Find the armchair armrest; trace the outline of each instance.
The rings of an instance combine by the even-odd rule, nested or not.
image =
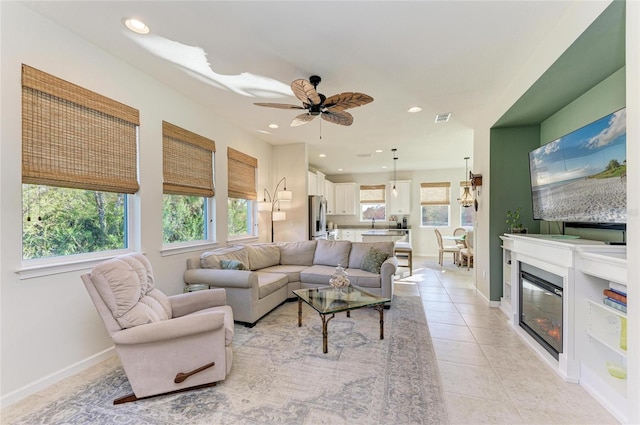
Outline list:
[[[214,311],[195,315],[191,315],[138,326],[120,331],[116,332],[111,336],[116,345],[133,345],[166,341],[212,331],[223,327],[225,314],[226,313]]]
[[[187,284],[205,284],[223,288],[258,288],[258,277],[256,273],[251,271],[218,269],[201,269],[189,269],[185,271],[184,279]]]
[[[211,307],[222,306],[226,304],[226,291],[221,288],[212,289],[181,294],[170,296],[168,297],[172,309],[173,317],[180,317],[197,311],[206,309]]]
[[[398,265],[398,260],[396,256],[392,256],[390,257],[389,257],[383,262],[381,266],[381,270],[380,274],[383,276],[389,276],[394,275],[397,269]]]

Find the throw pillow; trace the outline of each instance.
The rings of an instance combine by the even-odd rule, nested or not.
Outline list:
[[[371,247],[368,251],[363,260],[362,264],[361,269],[369,272],[379,274],[381,267],[382,263],[387,259],[389,255],[385,252],[379,250],[375,248]]]
[[[246,266],[241,262],[237,260],[228,260],[224,259],[220,260],[221,269],[238,270],[246,270]]]

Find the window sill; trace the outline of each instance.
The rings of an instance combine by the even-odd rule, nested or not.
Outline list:
[[[189,242],[177,244],[164,245],[160,252],[162,257],[176,255],[198,251],[217,248],[221,245],[217,242],[205,241],[199,241],[195,242]]]
[[[62,257],[57,257],[54,259],[40,259],[23,261],[21,267],[15,272],[18,276],[19,280],[24,280],[58,274],[81,271],[87,271],[101,262],[134,251],[126,250],[121,250],[117,251],[113,251],[97,254],[86,254]]]

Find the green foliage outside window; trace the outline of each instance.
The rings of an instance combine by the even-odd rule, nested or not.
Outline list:
[[[22,184],[23,204],[23,218],[22,222],[23,236],[23,260],[122,249],[126,248],[125,222],[126,210],[126,195],[114,193],[36,185]]]
[[[171,195],[164,194],[163,197],[163,243],[166,244],[202,240],[207,240],[207,231],[205,222],[206,218],[206,210],[205,208],[206,198],[197,196]]]
[[[251,235],[251,201],[246,199],[232,198],[228,198],[228,234],[230,237],[235,236]]]
[[[421,208],[421,213],[422,217],[421,226],[431,226],[435,227],[442,226],[449,226],[449,205],[423,205]]]

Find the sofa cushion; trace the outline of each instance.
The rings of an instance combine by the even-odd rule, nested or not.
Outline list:
[[[379,274],[382,263],[388,258],[389,254],[388,254],[373,247],[370,247],[362,262],[361,269],[372,273]]]
[[[222,268],[220,262],[221,259],[232,260],[236,260],[246,265],[250,264],[247,251],[244,246],[239,245],[235,245],[217,249],[212,251],[205,252],[200,256],[201,268],[214,268],[218,269]]]
[[[381,275],[354,268],[354,269],[349,268],[349,269],[344,270],[348,273],[351,284],[357,286],[364,288],[381,288]]]
[[[320,285],[329,285],[329,280],[336,270],[334,266],[318,265],[313,265],[300,273],[301,282]]]
[[[258,270],[275,265],[280,264],[280,250],[277,245],[265,243],[267,244],[255,244],[245,245],[248,255],[249,260],[248,264],[249,270]]]
[[[220,263],[222,269],[235,270],[247,270],[245,264],[237,260],[222,259],[221,258]]]
[[[288,284],[288,279],[286,275],[278,273],[271,273],[258,271],[256,273],[258,277],[259,293],[259,298],[261,299],[277,291]]]
[[[317,245],[317,240],[310,240],[312,241],[288,242],[279,243],[278,246],[280,250],[280,264],[286,265],[312,266]]]
[[[385,241],[383,242],[353,242],[351,245],[351,251],[349,255],[349,260],[348,267],[352,268],[361,269],[365,256],[371,247],[387,253],[389,257],[394,256],[394,242],[390,241]]]
[[[347,266],[349,262],[349,255],[351,248],[351,241],[345,241],[325,240],[319,239],[317,242],[313,263],[315,265],[323,265],[336,267],[337,265]]]
[[[300,273],[308,268],[308,266],[298,265],[282,265],[278,265],[265,268],[260,270],[260,272],[275,273],[285,274],[288,278],[288,282],[300,282],[301,280]]]

